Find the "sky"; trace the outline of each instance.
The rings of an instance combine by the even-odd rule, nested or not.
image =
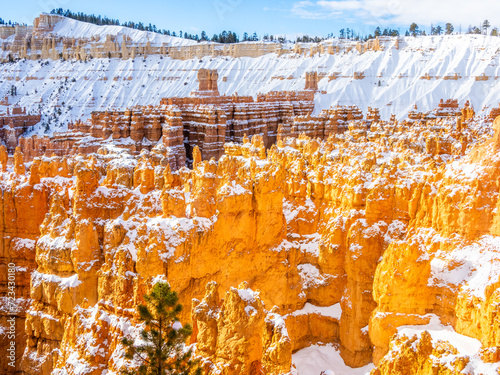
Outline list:
[[[412,22],[416,22],[423,30],[450,22],[454,25],[456,31],[466,31],[470,25],[479,26],[485,18],[494,26],[500,26],[500,0],[482,0],[477,2],[460,0],[382,0],[300,1],[288,0],[269,1],[257,0],[123,0],[119,1],[101,0],[25,0],[9,1],[3,0],[0,9],[0,18],[30,24],[37,15],[55,8],[60,8],[118,19],[122,22],[129,21],[151,23],[162,29],[199,35],[203,29],[210,36],[223,30],[231,30],[241,36],[245,32],[251,34],[256,31],[259,36],[266,34],[284,34],[294,36],[303,34],[325,36],[331,33],[337,37],[341,28],[351,28],[363,35],[372,34],[376,26],[398,29],[404,33]]]

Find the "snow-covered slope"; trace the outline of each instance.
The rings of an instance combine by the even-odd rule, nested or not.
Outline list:
[[[112,26],[106,25],[100,26],[89,23],[83,22],[68,18],[64,18],[63,20],[55,24],[54,29],[51,33],[53,35],[62,37],[79,38],[89,38],[98,35],[103,37],[107,35],[117,36],[117,40],[120,44],[124,35],[129,36],[135,43],[145,43],[149,40],[152,46],[160,46],[164,43],[171,46],[183,46],[197,44],[197,42],[192,40],[181,38],[163,35],[162,34],[138,30],[121,26]]]
[[[384,50],[360,53],[354,49],[349,52],[333,55],[325,54],[309,57],[287,54],[280,57],[271,54],[256,58],[207,57],[183,61],[157,56],[132,60],[108,59],[95,59],[87,63],[72,61],[22,61],[0,65],[0,99],[7,95],[12,85],[17,86],[17,96],[9,98],[9,103],[24,106],[29,110],[42,110],[45,119],[59,111],[56,106],[60,106],[61,114],[56,122],[60,124],[80,118],[87,119],[93,110],[120,109],[138,104],[158,104],[161,98],[171,96],[187,96],[197,88],[197,71],[201,68],[217,69],[219,73],[219,90],[221,94],[255,95],[275,90],[303,90],[305,83],[305,72],[316,71],[323,77],[319,83],[319,89],[327,93],[316,95],[316,112],[335,104],[355,104],[365,111],[368,106],[379,107],[385,119],[393,112],[400,119],[417,103],[419,111],[431,110],[436,107],[440,99],[456,98],[461,104],[469,99],[477,112],[488,112],[500,102],[500,70],[499,66],[500,38],[474,35],[456,35],[451,36],[408,38],[400,39],[399,50],[395,48],[396,38],[384,42]],[[62,35],[79,35],[92,34],[95,26],[75,21],[75,29],[71,29],[71,21],[54,31]],[[354,72],[364,72],[365,79],[353,79]],[[491,78],[484,81],[474,79],[484,73]],[[456,73],[460,77],[456,80],[442,79]],[[427,74],[434,78],[428,80],[420,78]],[[126,29],[121,31],[134,33],[136,30]],[[5,111],[5,107],[0,106],[0,112]],[[328,79],[335,74],[338,78]]]

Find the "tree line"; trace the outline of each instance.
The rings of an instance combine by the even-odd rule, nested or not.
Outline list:
[[[121,23],[118,19],[114,19],[104,16],[91,14],[89,15],[82,12],[74,12],[60,8],[51,10],[51,13],[84,22],[100,25],[105,25],[122,26],[142,31],[154,32],[159,34],[193,40],[200,42],[205,41],[209,41],[221,43],[236,43],[240,42],[239,36],[235,33],[231,31],[223,31],[219,34],[215,34],[210,38],[205,31],[202,31],[200,35],[183,32],[182,30],[178,33],[165,29],[161,29],[150,23],[146,25],[141,22],[135,22],[129,21]],[[243,41],[258,41],[259,39],[255,32],[251,37],[248,33],[244,33],[243,37]]]
[[[120,23],[119,19],[114,19],[99,15],[88,15],[81,12],[76,13],[59,8],[51,11],[51,14],[55,14],[85,22],[92,23],[98,25],[119,25],[137,30],[153,32],[164,35],[199,41],[197,42],[209,41],[229,44],[250,41],[257,41],[286,43],[287,39],[283,36],[277,36],[266,34],[261,38],[255,32],[252,34],[245,32],[241,39],[235,32],[229,31],[223,31],[219,34],[215,34],[210,38],[204,30],[200,35],[187,33],[182,31],[177,32],[164,29],[159,29],[157,26],[150,23],[146,25],[141,22],[136,23],[131,21]],[[338,35],[338,39],[360,40],[364,41],[382,36],[400,36],[400,30],[389,28],[382,29],[379,25],[375,30],[373,34],[365,35],[361,35],[353,29],[347,28],[341,28]],[[443,26],[439,25],[431,25],[429,35],[452,35],[455,31],[455,26],[451,23],[447,23]],[[320,43],[326,39],[335,38],[335,34],[331,33],[326,37],[312,36],[304,35],[298,36],[295,41],[297,43]],[[483,34],[487,35],[491,25],[488,20],[484,20],[480,26],[469,26],[466,32],[468,34]],[[419,27],[416,23],[412,23],[404,35],[407,36],[424,36],[428,33]],[[495,27],[491,29],[490,35],[495,36],[499,36],[499,29]],[[0,19],[0,24],[5,24],[4,20]]]
[[[9,25],[14,26],[19,24],[16,22],[12,22],[11,20],[7,21],[3,20],[5,19],[0,18],[0,25]]]
[[[425,30],[419,28],[419,24],[412,23],[406,31],[404,35],[409,36],[443,35],[452,35],[455,31],[455,26],[451,23],[447,23],[443,26],[439,25],[435,26],[431,24],[429,35]],[[388,28],[386,28],[382,31],[380,27],[376,27],[374,33],[367,36],[360,36],[360,34],[351,29],[340,29],[339,34],[339,39],[364,40],[364,41],[381,36],[399,36],[400,34],[399,30]],[[491,26],[490,21],[486,20],[481,23],[480,27],[474,26],[469,26],[465,34],[482,34],[487,35]],[[500,36],[499,28],[494,27],[489,34],[493,36]],[[334,37],[333,34],[329,34],[328,38]],[[462,34],[461,27],[459,33]]]
[[[476,26],[469,26],[467,29],[466,34],[481,34],[488,35],[488,32],[491,26],[490,22],[488,20],[484,20],[481,24],[480,27]],[[454,26],[450,23],[446,23],[444,29],[440,25],[436,26],[431,25],[430,31],[430,35],[439,35],[444,34],[448,35],[452,34],[455,30]],[[425,30],[420,30],[419,26],[415,23],[412,23],[409,28],[406,32],[405,36],[410,36],[427,35]],[[499,31],[496,27],[491,30],[490,35],[495,36],[499,36]]]

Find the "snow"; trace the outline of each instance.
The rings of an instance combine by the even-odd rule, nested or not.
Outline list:
[[[109,353],[109,344],[107,340],[102,341],[98,339],[99,333],[95,331],[95,324],[99,319],[110,325],[112,330],[116,330],[121,332],[125,335],[129,336],[140,342],[140,331],[144,328],[144,324],[132,325],[129,319],[112,314],[99,308],[99,303],[92,307],[85,309],[77,305],[75,313],[79,315],[79,320],[81,323],[81,332],[76,339],[77,346],[81,348],[87,355],[98,356],[105,358],[107,354],[118,368],[129,363],[124,358],[125,352],[120,342],[113,351]],[[92,366],[88,363],[86,359],[81,357],[79,351],[69,351],[69,355],[65,363],[63,368],[54,370],[54,375],[59,375],[78,374],[83,375],[92,372],[100,373],[104,374],[109,372],[102,363]],[[100,304],[105,302],[101,299]]]
[[[165,275],[158,275],[154,277],[153,278],[151,281],[151,285],[154,285],[160,282],[161,283],[166,283],[167,281],[167,279]]]
[[[65,362],[66,366],[71,366],[72,370],[71,373],[77,375],[84,375],[92,372],[91,366],[84,360],[80,358],[77,352],[71,352]],[[66,369],[56,369],[54,372],[55,375],[64,375],[68,374],[68,370],[67,372]]]
[[[183,327],[182,323],[181,323],[178,321],[177,321],[173,323],[172,326],[173,329],[176,330],[182,329]]]
[[[137,105],[159,104],[160,98],[189,96],[198,87],[197,72],[200,68],[218,69],[219,75],[219,92],[224,95],[256,95],[261,92],[304,89],[306,71],[317,71],[324,78],[319,81],[319,89],[327,94],[317,94],[315,98],[315,113],[336,104],[345,105],[356,104],[365,112],[369,106],[380,108],[382,118],[388,118],[393,113],[403,119],[416,102],[419,111],[430,111],[437,106],[441,98],[456,98],[462,105],[468,98],[478,114],[498,105],[500,92],[500,53],[500,38],[471,35],[402,38],[399,51],[393,48],[395,38],[385,42],[384,51],[371,51],[361,54],[354,50],[347,53],[307,56],[269,54],[257,58],[207,57],[188,60],[174,60],[169,57],[149,56],[146,60],[96,59],[86,63],[73,61],[46,61],[42,63],[29,60],[3,64],[0,73],[0,93],[8,92],[12,84],[17,87],[18,96],[10,98],[12,105],[17,104],[32,112],[42,111],[45,119],[55,111],[56,105],[61,105],[62,113],[57,121],[58,127],[53,121],[51,131],[64,131],[66,122],[78,119],[88,119],[93,110],[120,109]],[[148,38],[155,43],[165,40],[171,44],[192,42],[168,37],[115,26],[97,26],[68,20],[57,24],[55,32],[59,35],[104,35],[111,32],[123,35],[129,33],[142,42]],[[453,74],[456,70],[462,78],[458,80],[420,79],[425,73],[440,77]],[[355,71],[364,71],[366,78],[359,80],[351,79]],[[492,78],[486,81],[475,81],[475,76],[484,73]],[[326,78],[336,72],[340,73],[339,78],[332,80]],[[32,133],[39,133],[43,130],[40,124]],[[6,112],[6,107],[0,106],[0,112]],[[276,79],[276,77],[293,77],[290,79]],[[377,86],[380,79],[382,86]]]
[[[314,234],[306,235],[302,236],[302,238],[295,241],[294,242],[299,244],[301,251],[307,254],[309,254],[315,257],[319,257],[319,244],[321,239],[321,235],[318,233],[312,233]]]
[[[331,344],[327,345],[313,345],[298,351],[292,355],[292,363],[298,371],[298,375],[320,375],[324,371],[331,371],[326,374],[343,375],[367,375],[375,366],[370,364],[360,368],[352,368],[346,365],[340,355],[340,351]]]
[[[429,323],[425,325],[407,326],[402,326],[398,327],[398,334],[405,335],[408,337],[412,337],[426,331],[430,333],[434,341],[441,340],[450,342],[456,347],[459,352],[466,353],[476,353],[481,349],[481,344],[479,340],[475,339],[456,333],[451,326],[445,326],[441,324],[439,317],[433,314],[429,314],[430,319]]]
[[[336,319],[340,320],[342,312],[341,306],[339,302],[331,306],[324,306],[324,307],[312,305],[311,303],[307,302],[302,309],[294,311],[291,315],[293,316],[297,316],[311,314],[317,314]]]
[[[244,308],[246,314],[250,316],[253,315],[257,313],[257,310],[252,306],[246,306],[245,309]]]
[[[468,292],[472,295],[480,298],[485,299],[485,291],[488,285],[498,282],[500,273],[500,237],[488,235],[485,235],[476,242],[465,246],[456,248],[452,251],[437,251],[430,263],[431,269],[431,273],[428,282],[428,286],[448,287],[459,286],[462,291]]]
[[[34,251],[35,249],[36,241],[30,239],[22,238],[16,238],[12,240],[12,246],[15,246],[19,248],[24,248],[29,249]]]
[[[239,184],[238,184],[233,180],[221,186],[218,191],[219,195],[230,196],[237,196],[247,194],[251,194],[253,193],[249,190],[245,189],[244,187]]]
[[[327,277],[326,277],[320,273],[319,269],[315,266],[311,264],[302,264],[297,267],[303,288],[307,289],[307,288],[325,285],[328,283]]]
[[[253,291],[249,288],[245,289],[234,289],[233,287],[233,290],[236,290],[242,300],[248,303],[252,303],[255,302],[256,298],[256,295],[258,298],[258,293]]]
[[[37,271],[33,271],[31,275],[32,277],[32,281],[33,285],[37,285],[42,282],[48,283],[49,282],[59,284],[60,287],[64,289],[67,288],[73,288],[79,286],[81,282],[78,277],[78,274],[75,274],[69,277],[61,277],[51,274],[44,274]]]
[[[117,26],[105,25],[101,26],[72,19],[63,17],[63,19],[55,24],[52,34],[62,37],[81,38],[85,38],[89,39],[95,36],[99,36],[104,39],[105,35],[112,35],[117,37],[117,42],[121,43],[124,36],[128,36],[136,43],[146,44],[149,41],[152,46],[161,46],[164,44],[168,46],[180,46],[195,45],[198,43],[192,40],[169,36],[151,32],[138,30],[121,26]]]
[[[455,161],[447,165],[446,171],[444,175],[445,178],[450,178],[456,180],[462,180],[471,181],[480,179],[486,168],[478,164],[466,163],[460,160],[461,161]]]

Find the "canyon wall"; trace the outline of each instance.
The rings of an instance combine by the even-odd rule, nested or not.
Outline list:
[[[455,98],[461,106],[469,99],[477,114],[487,115],[498,103],[500,76],[497,51],[500,46],[500,39],[476,35],[447,35],[417,38],[409,37],[399,39],[397,50],[395,38],[379,39],[380,48],[368,52],[355,48],[356,42],[342,39],[329,40],[324,44],[339,44],[339,52],[333,54],[317,51],[311,57],[310,48],[319,46],[308,44],[279,56],[273,52],[256,57],[208,56],[179,60],[167,55],[153,54],[136,58],[96,58],[88,60],[39,58],[35,60],[14,58],[14,62],[2,64],[2,78],[0,82],[0,113],[15,105],[24,108],[31,114],[43,114],[33,133],[40,135],[66,132],[70,124],[89,120],[93,111],[123,111],[139,106],[158,105],[162,98],[188,97],[199,89],[197,76],[200,72],[218,70],[217,90],[221,96],[257,97],[261,93],[304,90],[306,86],[316,90],[314,115],[333,106],[357,105],[365,114],[370,108],[378,108],[381,116],[388,119],[393,113],[398,120],[404,119],[416,104],[419,111],[427,113],[437,106],[441,98]],[[45,37],[47,56],[52,49],[52,38],[88,39],[88,54],[93,43],[106,43],[106,36],[113,32],[115,26],[99,26],[68,19],[54,23],[50,36]],[[191,46],[192,41],[136,30],[118,27],[114,36],[121,49],[122,39],[127,43],[147,45],[149,39],[152,48],[160,48],[164,42],[174,48],[203,48],[202,43]],[[456,57],[471,62],[457,67],[453,62]],[[0,44],[13,44],[15,38],[12,34]],[[9,51],[1,50],[0,58],[8,59]],[[487,90],[491,95],[477,95],[475,90]],[[57,53],[62,54],[59,42],[55,42]],[[18,94],[5,97],[14,88]],[[238,49],[252,44],[240,43]],[[403,66],[397,61],[408,61]],[[421,64],[422,58],[430,63]],[[412,90],[402,90],[411,85]],[[436,89],[428,90],[431,84]]]
[[[169,56],[174,59],[187,60],[196,58],[226,56],[235,58],[244,57],[250,57],[254,58],[273,53],[279,56],[292,53],[300,55],[329,54],[347,53],[352,50],[356,50],[361,53],[368,51],[379,51],[383,49],[383,45],[378,38],[365,42],[352,42],[348,43],[338,42],[296,44],[292,50],[284,44],[276,42],[250,42],[231,44],[227,45],[209,42],[198,42],[176,38],[168,37],[155,33],[147,33],[148,37],[146,41],[138,41],[133,39],[124,27],[102,28],[100,35],[69,37],[58,34],[56,27],[58,23],[68,23],[74,25],[81,23],[58,15],[42,14],[34,20],[33,26],[18,26],[0,25],[0,38],[5,40],[0,46],[4,56],[0,58],[0,62],[7,62],[16,59],[26,59],[77,60],[84,61],[95,58],[112,58],[131,59],[153,55]],[[175,38],[182,45],[176,45],[169,43]],[[381,37],[386,41],[392,39],[388,37]]]
[[[242,142],[245,135],[249,136],[260,135],[267,149],[277,141],[279,124],[288,123],[301,116],[310,116],[314,108],[314,89],[306,82],[307,90],[296,92],[274,92],[258,95],[256,99],[252,97],[229,96],[220,96],[217,87],[218,71],[201,69],[197,72],[199,87],[189,98],[163,98],[158,106],[139,106],[121,111],[93,111],[90,120],[85,123],[81,121],[69,124],[69,132],[58,132],[49,137],[32,136],[19,138],[19,145],[25,157],[29,161],[38,156],[86,154],[94,153],[105,144],[110,144],[137,154],[143,150],[150,150],[155,146],[163,147],[169,155],[169,163],[173,171],[187,165],[192,165],[194,147],[198,147],[203,160],[218,159],[224,154],[224,142]],[[0,136],[10,147],[15,147],[19,136],[26,127],[17,127],[17,134],[0,132]],[[352,116],[352,111],[337,115],[346,120],[362,116],[357,109],[356,117]]]
[[[15,263],[20,269],[20,326],[25,318],[25,339],[19,338],[19,351],[26,345],[18,368],[28,374],[69,374],[77,371],[117,373],[122,366],[135,366],[124,359],[119,338],[138,333],[136,306],[156,280],[167,280],[179,294],[186,309],[181,319],[195,323],[194,339],[208,369],[225,374],[286,373],[292,370],[292,354],[317,342],[337,344],[345,363],[356,368],[375,360],[378,373],[407,373],[433,367],[427,338],[414,371],[395,348],[412,346],[404,337],[390,343],[399,326],[428,324],[434,318],[457,334],[476,339],[483,353],[481,363],[499,367],[494,352],[500,339],[497,316],[498,258],[497,232],[499,119],[494,123],[495,135],[489,120],[460,117],[409,122],[348,120],[322,141],[303,135],[284,137],[267,150],[263,136],[243,137],[241,144],[227,143],[220,161],[203,160],[199,147],[193,146],[191,169],[172,170],[168,151],[160,145],[137,156],[112,148],[99,148],[95,154],[70,157],[35,158],[26,172],[19,148],[13,166],[6,163],[2,174],[4,250],[3,264]],[[339,108],[335,113],[338,117],[350,111]],[[15,206],[17,215],[6,213]]]

